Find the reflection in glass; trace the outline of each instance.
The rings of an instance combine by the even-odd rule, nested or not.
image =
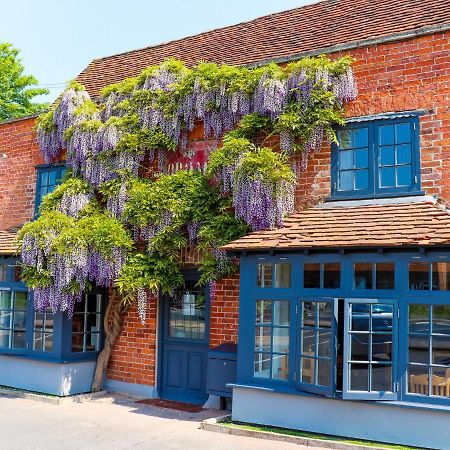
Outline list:
[[[288,378],[288,355],[273,355],[272,358],[273,358],[272,363],[272,378],[274,379],[287,380]]]
[[[304,288],[320,288],[320,263],[304,263]]]
[[[272,301],[268,300],[258,300],[256,303],[256,322],[262,324],[270,324],[272,321]]]
[[[273,330],[273,342],[272,351],[279,353],[289,353],[289,328],[278,328],[274,327]]]
[[[355,391],[369,391],[369,365],[367,364],[352,363],[350,366],[350,390]]]
[[[302,354],[304,355],[311,356],[315,356],[316,352],[315,347],[315,337],[316,333],[315,330],[304,329],[302,332]]]
[[[274,309],[273,316],[274,314],[273,321],[274,325],[289,325],[289,318],[290,314],[289,309],[289,302],[287,301],[275,301],[273,307],[274,305]]]
[[[408,306],[409,312],[409,333],[429,333],[430,329],[429,316],[429,305],[412,304]]]
[[[265,353],[254,353],[254,376],[262,378],[270,378],[270,370],[271,354]]]
[[[351,357],[350,355],[352,361],[369,361],[369,349],[370,339],[369,334],[357,334],[351,333],[350,353]]]
[[[323,288],[328,289],[340,289],[340,263],[324,263],[324,275]]]
[[[12,309],[12,292],[10,291],[0,291],[0,310],[11,309]]]
[[[290,288],[291,280],[291,263],[276,263],[274,269],[275,284],[275,288]]]
[[[392,332],[393,320],[393,306],[389,304],[382,304],[378,304],[372,305],[372,331],[377,332]]]
[[[392,362],[392,334],[376,334],[372,336],[372,361],[381,361]]]
[[[450,336],[436,336],[432,335],[432,363],[434,364],[448,366],[450,367]]]
[[[409,263],[409,290],[430,290],[429,277],[429,264],[420,262]]]
[[[315,302],[317,303],[319,318],[319,327],[322,328],[331,328],[332,324],[332,303],[330,302]]]
[[[302,302],[302,326],[304,327],[308,326],[309,327],[314,327],[316,322],[315,312],[316,310],[316,306],[317,302]]]
[[[257,287],[272,287],[272,273],[273,265],[270,263],[262,263],[257,265]]]
[[[6,264],[1,264],[0,267],[0,282],[5,282],[7,281],[7,277],[8,267]]]
[[[256,351],[265,352],[270,352],[271,346],[271,329],[268,327],[256,327],[255,338],[255,349]]]
[[[373,289],[372,273],[373,275],[373,264],[369,263],[354,263],[354,289]]]
[[[395,285],[395,263],[376,263],[376,289],[394,289]]]
[[[371,379],[372,391],[388,392],[392,392],[392,367],[389,365],[383,365],[372,365],[371,369]]]
[[[314,384],[315,380],[315,360],[310,358],[302,358],[301,363],[302,361],[301,368],[301,381],[305,383]]]
[[[327,331],[319,330],[318,333],[318,356],[325,357],[331,357],[332,339],[332,335],[331,333]]]
[[[319,359],[317,362],[318,364],[317,368],[317,372],[318,384],[322,386],[330,386],[331,382],[331,378],[330,374],[331,368],[331,362],[332,361],[328,360]]]
[[[430,359],[429,352],[429,337],[422,335],[409,335],[408,340],[408,346],[409,362],[414,363],[429,364]]]
[[[445,334],[450,335],[450,305],[433,305],[432,310],[432,327],[433,333],[438,334]]]
[[[444,262],[433,262],[432,265],[432,290],[438,290],[445,291],[450,290],[450,263]]]

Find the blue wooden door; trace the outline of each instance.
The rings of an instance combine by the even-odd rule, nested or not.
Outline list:
[[[186,280],[184,288],[176,292],[172,295],[163,297],[161,328],[162,339],[160,348],[161,354],[159,376],[159,389],[161,398],[202,404],[207,399],[206,388],[206,378],[209,331],[209,297],[207,289],[195,287],[195,280]]]

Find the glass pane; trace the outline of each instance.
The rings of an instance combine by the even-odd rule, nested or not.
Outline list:
[[[15,309],[26,310],[27,306],[27,296],[28,298],[27,292],[15,292],[15,296],[14,307]]]
[[[7,277],[8,267],[6,264],[1,264],[0,267],[0,282],[5,282],[7,281]]]
[[[388,146],[386,147],[381,147],[380,150],[380,165],[383,166],[393,166],[395,163],[395,148],[392,146]]]
[[[53,187],[55,186],[61,175],[59,170],[53,170],[49,172],[49,175],[48,184]]]
[[[0,348],[10,348],[10,339],[11,333],[10,331],[0,330]]]
[[[386,167],[380,169],[380,187],[394,187],[396,186],[395,175],[395,168],[393,167]]]
[[[450,263],[444,262],[433,262],[432,265],[432,290],[450,290]]]
[[[10,291],[0,291],[0,309],[12,309],[12,292]]]
[[[368,149],[361,149],[359,150],[355,150],[354,156],[355,162],[355,168],[368,168]]]
[[[318,333],[318,356],[325,357],[331,357],[332,339],[332,334],[329,332],[323,330],[319,330]]]
[[[446,334],[450,335],[450,305],[433,305],[432,310],[432,325],[433,333],[442,334]]]
[[[388,362],[392,361],[392,341],[393,339],[391,334],[373,334],[372,337],[372,361],[384,361]]]
[[[51,333],[46,333],[44,334],[45,338],[45,345],[43,349],[45,351],[49,352],[53,351],[53,334]]]
[[[315,311],[317,302],[302,302],[303,307],[302,316],[302,327],[314,327],[316,324]]]
[[[353,150],[347,150],[343,151],[339,151],[339,166],[340,170],[341,170],[353,169]]]
[[[369,316],[370,309],[370,305],[366,304],[351,304],[351,330],[356,331],[370,331],[370,314]]]
[[[16,282],[22,282],[21,276],[22,272],[22,266],[18,265],[15,265],[13,268],[13,281]]]
[[[256,321],[257,323],[266,324],[270,324],[272,321],[272,301],[268,300],[260,300],[256,302]]]
[[[279,353],[289,353],[289,328],[278,328],[274,327],[273,330],[273,346],[272,351]]]
[[[355,148],[368,147],[368,128],[356,128],[358,129],[354,129],[353,136],[354,141],[353,146]]]
[[[395,289],[395,263],[376,263],[376,289]]]
[[[84,350],[84,334],[82,333],[73,333],[72,336],[72,344],[71,351],[74,352],[83,352]]]
[[[350,390],[355,391],[369,391],[369,364],[353,364],[353,362],[350,366]]]
[[[430,290],[429,279],[429,263],[424,263],[419,262],[415,263],[409,263],[409,290]]]
[[[430,344],[428,336],[420,335],[409,335],[408,342],[409,342],[408,346],[408,358],[409,362],[413,363],[417,363],[424,364],[428,365],[430,360],[429,351],[429,346]]]
[[[40,182],[42,186],[46,186],[48,183],[48,172],[46,171],[42,172],[41,171],[40,178]]]
[[[272,379],[288,380],[288,355],[281,355],[273,354],[272,357]]]
[[[318,360],[317,370],[318,380],[318,384],[322,386],[330,386],[331,382],[331,362],[328,360]]]
[[[340,171],[339,174],[339,190],[346,191],[355,189],[354,188],[353,177],[353,173],[352,169],[347,171]]]
[[[23,330],[19,332],[14,332],[13,334],[13,338],[12,347],[16,349],[21,349],[26,348],[26,334]]]
[[[24,312],[14,312],[14,315],[13,326],[16,331],[26,330],[26,313]]]
[[[394,143],[394,126],[390,125],[386,126],[383,126],[379,127],[380,145],[393,145]]]
[[[411,145],[409,144],[402,144],[404,145],[399,145],[396,147],[397,157],[397,164],[411,164]]]
[[[304,266],[304,288],[320,288],[320,263],[305,263]]]
[[[441,365],[450,366],[450,336],[432,336],[432,363],[434,364]]]
[[[39,332],[40,333],[36,333],[35,331],[33,338],[33,349],[37,351],[42,351],[43,349],[43,334]]]
[[[87,308],[87,312],[94,313],[100,313],[101,309],[101,295],[93,294],[88,296]]]
[[[256,327],[255,340],[255,351],[266,352],[270,352],[271,350],[271,328],[269,327]]]
[[[333,289],[340,289],[340,263],[324,263],[324,273],[323,288],[328,289],[326,288]]]
[[[398,144],[411,142],[411,124],[409,123],[402,123],[404,124],[399,124],[395,126],[396,130],[396,143]]]
[[[353,146],[353,135],[352,130],[348,129],[344,130],[342,130],[338,132],[338,136],[339,144],[340,148],[345,149],[352,148]]]
[[[352,333],[350,336],[351,340],[350,345],[350,357],[352,361],[369,361],[369,350],[370,338],[369,334],[356,334]]]
[[[372,306],[372,331],[377,332],[392,332],[393,316],[393,306],[389,304],[377,304]]]
[[[355,172],[355,189],[358,190],[363,190],[368,188],[369,180],[369,174],[368,170],[358,170],[356,171]]]
[[[410,393],[422,395],[428,395],[429,389],[429,382],[428,367],[420,366],[409,365],[408,370],[408,392]]]
[[[96,351],[98,348],[99,333],[87,333],[85,337],[86,342],[85,343],[85,350],[83,350],[87,352]]]
[[[413,305],[409,305],[409,333],[429,333],[430,329],[429,318],[429,305],[411,304]]]
[[[331,328],[332,324],[332,303],[330,302],[317,302],[318,307],[319,319],[319,327],[322,328]]]
[[[98,314],[88,314],[84,317],[86,317],[86,331],[93,332],[99,332],[100,330],[100,315]]]
[[[273,268],[272,264],[268,263],[264,263],[262,264],[258,264],[257,267],[257,286],[260,287],[272,287],[272,268]]]
[[[274,311],[273,324],[276,325],[289,325],[289,302],[287,301],[278,301],[274,302]]]
[[[275,288],[290,288],[291,280],[291,263],[275,263],[275,271],[274,275],[275,279]]]
[[[412,169],[411,165],[404,165],[402,166],[397,166],[396,170],[397,174],[397,186],[410,186],[412,183]]]
[[[0,328],[7,328],[7,329],[11,328],[12,322],[12,318],[13,314],[12,311],[1,311],[0,309]]]
[[[266,378],[270,378],[270,365],[271,355],[268,353],[254,353],[254,375],[257,377]]]
[[[303,355],[312,356],[316,356],[315,347],[315,338],[316,334],[315,330],[307,330],[307,329],[302,331],[302,353]]]
[[[372,391],[389,392],[393,392],[392,385],[392,367],[389,365],[372,365],[372,384],[371,389]]]
[[[354,263],[354,289],[373,289],[372,278],[372,272],[373,264],[369,263]]]
[[[432,368],[432,378],[431,395],[435,396],[444,397],[450,397],[450,370],[443,368]]]
[[[302,358],[301,361],[301,381],[305,383],[314,384],[315,380],[315,361],[314,359],[306,358]]]

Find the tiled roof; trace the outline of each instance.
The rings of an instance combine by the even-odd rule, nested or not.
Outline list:
[[[222,247],[226,250],[280,250],[309,249],[380,247],[411,247],[440,245],[445,246],[450,245],[450,215],[448,211],[431,201],[423,201],[408,203],[367,205],[350,207],[328,207],[324,205],[293,214],[285,220],[285,226],[281,228],[254,232]]]
[[[17,248],[16,242],[17,234],[17,233],[1,230],[0,231],[0,255],[11,255],[15,253]]]
[[[86,86],[91,96],[95,97],[102,87],[122,80],[127,77],[135,76],[150,65],[158,64],[168,57],[174,57],[182,60],[190,66],[202,60],[235,65],[245,65],[278,58],[287,58],[307,52],[311,52],[339,45],[346,44],[408,32],[419,32],[431,27],[450,25],[450,9],[449,0],[327,0],[321,2],[290,10],[261,17],[254,20],[210,31],[167,43],[93,60],[77,79]]]

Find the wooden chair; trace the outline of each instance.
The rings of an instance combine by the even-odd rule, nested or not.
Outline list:
[[[431,395],[445,397],[450,397],[450,377],[443,377],[435,375],[432,375],[432,386]],[[424,395],[428,395],[429,382],[428,381],[428,374],[421,375],[410,375],[410,392]]]

